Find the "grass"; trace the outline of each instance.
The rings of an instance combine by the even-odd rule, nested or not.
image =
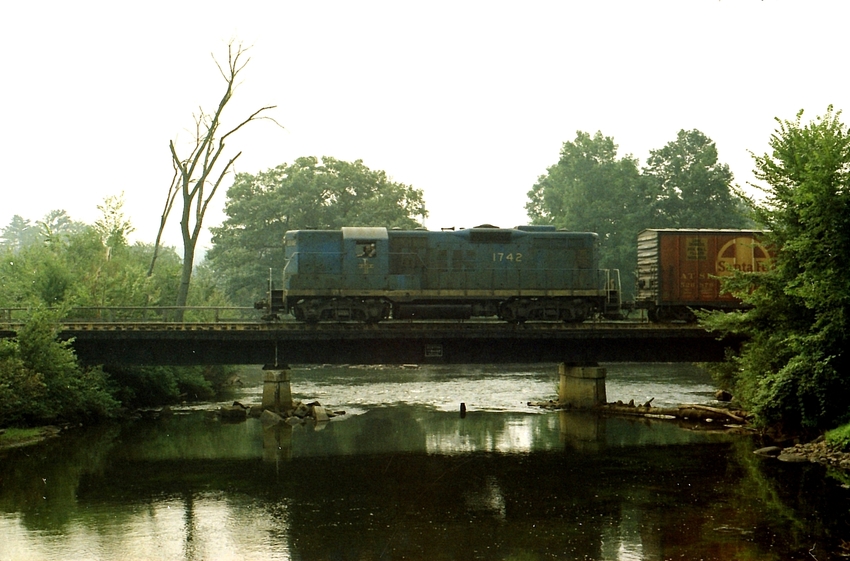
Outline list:
[[[848,423],[826,432],[825,437],[827,443],[832,447],[845,452],[850,452],[850,423]]]
[[[41,439],[44,434],[43,428],[26,428],[22,429],[18,428],[7,428],[0,435],[0,447],[11,446],[29,442],[33,442]]]

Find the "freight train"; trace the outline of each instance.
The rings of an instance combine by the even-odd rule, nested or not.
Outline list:
[[[596,233],[558,231],[554,226],[520,226],[510,229],[484,225],[469,229],[432,231],[387,229],[379,227],[349,227],[336,230],[298,230],[285,233],[285,261],[282,290],[271,289],[268,300],[257,305],[266,309],[268,318],[290,313],[296,320],[311,323],[323,321],[356,321],[374,323],[389,319],[463,319],[489,317],[516,323],[537,319],[578,323],[593,317],[620,318],[625,311],[643,307],[652,321],[691,321],[691,308],[728,308],[741,303],[720,291],[718,277],[737,268],[758,270],[767,266],[769,255],[756,240],[757,232],[742,230],[644,230],[638,237],[639,258],[637,300],[622,303],[619,271],[599,267],[599,241]]]

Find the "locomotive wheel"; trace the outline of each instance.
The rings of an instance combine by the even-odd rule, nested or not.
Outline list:
[[[505,321],[519,324],[527,320],[560,321],[567,323],[580,323],[586,320],[590,315],[592,306],[588,301],[581,299],[547,299],[516,299],[505,302],[499,307],[498,317]]]
[[[566,310],[562,310],[562,321],[566,323],[580,323],[584,322],[587,318],[587,311],[583,309],[568,309]]]
[[[523,324],[528,318],[530,309],[528,300],[521,300],[511,299],[500,304],[498,310],[498,318],[504,321],[516,324]]]
[[[391,309],[391,304],[389,301],[381,299],[382,300],[363,300],[359,303],[363,306],[359,310],[364,317],[360,320],[367,323],[374,324],[389,318]]]
[[[584,300],[574,300],[569,302],[567,306],[561,309],[561,319],[566,323],[580,323],[585,321],[590,314],[591,305]]]
[[[314,324],[319,321],[319,311],[313,306],[311,301],[300,300],[291,307],[291,312],[297,321]]]
[[[292,312],[296,320],[314,324],[320,321],[357,321],[367,323],[377,323],[389,317],[391,306],[389,301],[381,299],[333,298],[331,299],[310,299],[298,301],[292,308]]]

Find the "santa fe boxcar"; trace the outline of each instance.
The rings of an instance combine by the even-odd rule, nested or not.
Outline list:
[[[752,230],[662,229],[647,229],[639,233],[636,307],[647,309],[650,321],[694,321],[693,309],[734,309],[742,307],[740,300],[721,290],[721,278],[730,275],[736,270],[748,272],[766,271],[770,267],[771,252],[760,240],[761,232]]]

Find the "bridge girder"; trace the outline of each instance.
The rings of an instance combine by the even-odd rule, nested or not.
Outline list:
[[[114,328],[67,325],[61,336],[70,339],[81,361],[92,364],[176,365],[227,364],[448,364],[646,362],[707,362],[723,360],[725,349],[739,345],[741,340],[723,339],[696,326],[686,325],[659,326],[640,323],[591,323],[575,325],[542,322],[519,325],[491,322],[398,322],[373,325],[339,323],[311,325],[292,323],[270,324],[144,324],[143,328]]]

